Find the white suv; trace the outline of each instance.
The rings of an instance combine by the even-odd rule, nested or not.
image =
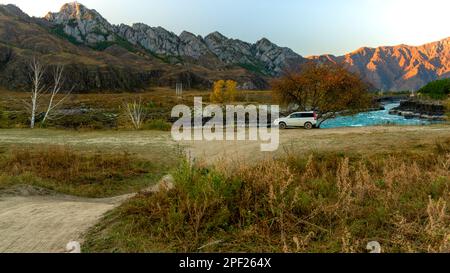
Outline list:
[[[283,118],[276,119],[273,123],[281,129],[283,129],[295,127],[303,127],[306,129],[311,129],[317,125],[317,114],[314,112],[295,112],[297,113],[293,113],[287,117]]]

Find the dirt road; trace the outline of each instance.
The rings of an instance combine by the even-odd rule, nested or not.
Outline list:
[[[9,193],[0,195],[0,253],[19,253],[23,252],[30,253],[59,253],[65,251],[65,245],[71,240],[81,241],[86,230],[97,222],[103,214],[121,204],[124,200],[131,196],[123,196],[114,198],[100,199],[89,199],[72,197],[49,193],[44,194],[32,193],[23,194],[23,188],[21,193],[14,195]]]
[[[301,129],[285,130],[280,131],[280,141],[279,149],[274,152],[261,152],[260,142],[248,141],[216,141],[206,142],[202,141],[188,142],[183,142],[191,156],[199,160],[207,161],[206,163],[224,159],[236,161],[253,162],[258,159],[281,156],[287,153],[294,153],[299,154],[314,151],[332,151],[361,152],[365,153],[401,150],[428,145],[434,145],[437,140],[450,139],[450,126],[442,125],[437,126],[390,126],[343,128],[314,130],[305,130]]]

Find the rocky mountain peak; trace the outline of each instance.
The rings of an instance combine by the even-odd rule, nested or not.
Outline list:
[[[265,47],[270,47],[274,45],[270,40],[264,37],[262,38],[261,39],[257,41],[255,45],[258,47],[262,46]]]
[[[96,18],[100,18],[106,21],[97,11],[89,9],[83,5],[77,2],[65,3],[61,8],[59,12],[55,13],[50,12],[44,17],[50,21],[56,21],[57,23],[61,23],[68,20],[95,20]]]
[[[179,36],[180,40],[179,53],[182,56],[193,57],[191,58],[197,59],[201,58],[203,55],[207,55],[209,52],[209,50],[201,36],[197,36],[192,33],[187,31],[183,31]]]
[[[84,43],[90,45],[95,45],[102,42],[111,42],[115,40],[112,25],[95,10],[89,9],[83,5],[77,2],[73,2],[65,4],[61,7],[60,11],[55,13],[49,12],[44,18],[48,21],[59,27],[61,27],[65,34],[73,37],[80,43]]]
[[[223,41],[228,40],[228,38],[220,33],[221,32],[216,31],[212,33],[211,33],[204,38],[207,39],[213,39],[217,41]]]

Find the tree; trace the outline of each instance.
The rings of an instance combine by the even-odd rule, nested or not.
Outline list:
[[[300,111],[317,111],[319,121],[318,128],[325,121],[336,116],[340,113],[344,112],[349,114],[357,112],[370,107],[369,87],[356,75],[348,72],[343,66],[312,63],[308,63],[297,73],[288,73],[279,79],[272,81],[272,87],[275,97],[282,103],[288,104],[293,103],[297,104]]]
[[[31,103],[25,103],[29,109],[31,113],[30,122],[30,128],[34,129],[35,125],[36,115],[39,105],[39,100],[45,91],[45,87],[43,81],[45,70],[44,66],[36,57],[31,60],[30,66],[31,71],[30,76],[32,84],[31,95]]]
[[[220,103],[230,102],[235,101],[236,96],[237,92],[237,82],[230,80],[224,81],[226,80],[219,80],[214,83],[213,87],[213,91],[210,98],[211,102]]]
[[[225,85],[226,85],[225,97],[226,101],[231,102],[232,102],[236,100],[237,90],[237,82],[232,80],[227,80]]]
[[[125,103],[124,106],[127,116],[133,125],[133,126],[136,130],[140,130],[141,129],[144,122],[145,115],[145,111],[144,107],[142,103],[142,99],[140,97],[139,101],[136,101],[136,100],[131,103]]]
[[[450,95],[450,79],[442,79],[440,80],[432,81],[423,87],[419,90],[419,94],[427,96],[433,99],[442,100],[449,97]]]
[[[46,71],[46,67],[41,61],[34,57],[31,61],[29,66],[30,68],[31,90],[30,101],[23,101],[30,114],[30,128],[34,129],[36,122],[36,118],[41,105],[43,104],[42,99],[49,91],[49,100],[41,124],[43,124],[52,117],[54,110],[64,102],[70,94],[70,91],[62,98],[58,100],[57,95],[61,92],[64,81],[63,76],[64,66],[57,66],[54,71],[53,76],[53,86],[46,86],[44,79]]]

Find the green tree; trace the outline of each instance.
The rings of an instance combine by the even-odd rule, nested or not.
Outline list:
[[[441,80],[437,80],[429,83],[425,86],[419,90],[419,95],[424,95],[433,99],[437,99],[439,100],[447,98],[450,94],[450,79],[443,79]]]

